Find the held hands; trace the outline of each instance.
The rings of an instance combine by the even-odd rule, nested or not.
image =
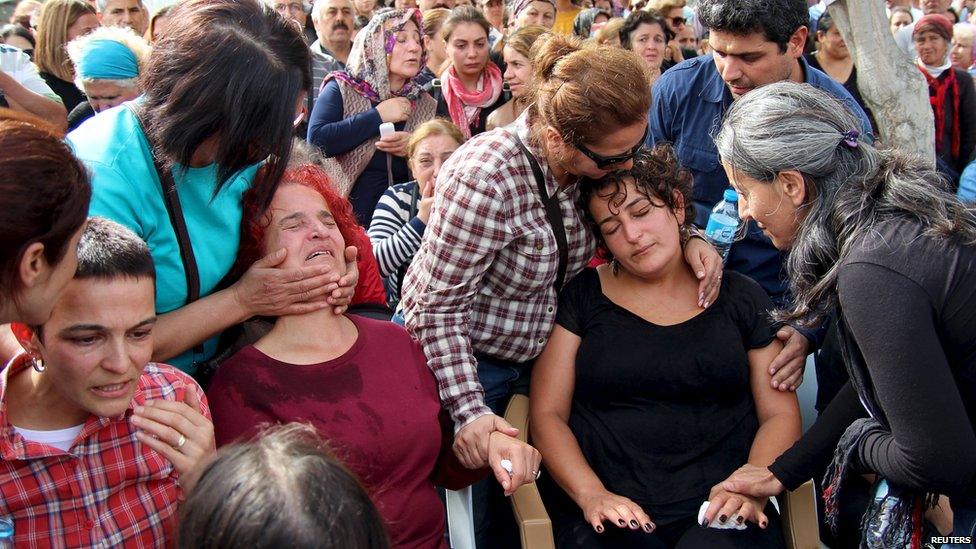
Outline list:
[[[768,468],[754,465],[747,463],[734,472],[729,478],[713,488],[713,492],[717,489],[753,497],[768,497],[777,495],[783,492],[785,488],[782,484]]]
[[[597,533],[602,533],[604,529],[603,522],[607,522],[620,528],[628,528],[632,530],[642,529],[645,533],[650,533],[656,527],[643,509],[628,498],[611,493],[602,488],[601,490],[581,495],[577,502],[581,509],[585,520],[590,523]]]
[[[403,131],[397,131],[392,134],[382,138],[375,143],[376,148],[381,151],[391,154],[395,156],[403,157],[407,157],[407,147],[411,133]]]
[[[515,492],[521,485],[534,482],[541,462],[541,456],[535,448],[515,438],[520,432],[499,416],[492,414],[485,414],[465,426],[456,434],[453,449],[461,464],[470,469],[490,466],[496,478],[508,496]],[[511,464],[511,474],[502,466],[502,460],[508,460]]]
[[[768,526],[768,518],[763,511],[768,501],[768,497],[753,497],[727,491],[721,483],[712,488],[709,497],[709,504],[701,524],[705,528],[717,518],[720,524],[724,524],[734,517],[737,524],[742,524],[746,521],[754,522],[764,529]]]
[[[686,262],[692,269],[696,276],[700,280],[699,289],[699,306],[705,308],[714,303],[718,296],[720,290],[722,273],[724,265],[721,257],[712,245],[700,238],[690,238],[684,247],[684,255]]]
[[[492,431],[488,437],[488,463],[491,467],[497,480],[504,490],[505,496],[511,496],[521,485],[533,483],[538,478],[541,460],[541,454],[532,446],[517,439],[504,434],[500,431]],[[508,464],[509,470],[504,466]],[[503,464],[503,460],[509,463]]]
[[[181,477],[190,474],[198,464],[215,452],[214,430],[212,422],[199,412],[200,400],[195,391],[187,390],[183,402],[160,400],[148,400],[144,406],[136,406],[130,420],[137,429],[136,436],[138,440],[167,458]]]
[[[489,435],[496,430],[511,437],[518,436],[519,431],[502,418],[494,414],[485,414],[472,421],[459,430],[456,434],[453,445],[453,449],[461,464],[467,468],[474,469],[487,466],[489,457],[488,452]]]
[[[376,108],[383,122],[397,123],[402,122],[407,120],[412,112],[413,108],[410,100],[402,97],[394,97],[379,103]]]
[[[802,383],[806,360],[810,344],[808,339],[792,327],[786,326],[778,331],[776,335],[779,340],[784,343],[784,347],[769,365],[769,372],[772,376],[771,383],[772,388],[782,391],[795,391]]]

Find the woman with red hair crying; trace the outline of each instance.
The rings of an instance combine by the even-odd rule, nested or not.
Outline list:
[[[212,379],[209,392],[218,446],[257,434],[264,423],[310,422],[361,481],[382,515],[395,547],[444,548],[445,518],[434,485],[457,489],[483,477],[486,470],[464,470],[451,451],[453,425],[440,404],[435,381],[419,344],[398,324],[339,314],[328,308],[305,314],[278,317],[270,333],[225,361]],[[347,245],[362,246],[365,236],[358,228],[349,202],[335,192],[327,175],[318,168],[309,166],[287,172],[266,210],[261,211],[258,203],[245,197],[245,218],[239,262],[248,263],[282,247],[288,251],[284,264],[298,268],[332,262],[340,272],[346,268],[342,253]]]

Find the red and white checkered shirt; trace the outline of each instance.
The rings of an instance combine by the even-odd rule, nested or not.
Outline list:
[[[175,540],[176,515],[182,490],[178,483],[178,474],[167,459],[136,439],[135,430],[129,421],[133,407],[149,400],[182,400],[187,391],[194,391],[202,403],[200,412],[210,418],[204,393],[192,378],[168,365],[151,363],[146,366],[129,409],[120,418],[90,416],[68,452],[40,443],[27,441],[15,431],[8,419],[6,386],[9,378],[29,367],[25,354],[13,360],[3,372],[0,392],[0,517],[13,518],[16,547],[163,547]]]
[[[420,341],[438,382],[441,399],[459,428],[490,410],[485,406],[483,390],[478,379],[474,352],[521,363],[539,356],[553,328],[557,295],[553,287],[558,271],[558,247],[528,159],[514,138],[518,135],[540,163],[550,197],[558,194],[569,248],[566,282],[580,272],[595,252],[595,242],[574,203],[578,193],[575,186],[559,188],[540,149],[530,143],[526,114],[509,126],[476,136],[456,151],[444,165],[439,174],[433,207],[421,246],[405,277],[402,303],[407,327]]]

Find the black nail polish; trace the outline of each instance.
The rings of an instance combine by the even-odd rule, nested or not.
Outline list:
[[[636,520],[632,520],[631,519],[630,524],[633,528],[638,528],[639,526],[639,525]]]
[[[727,516],[723,514],[719,518],[720,523],[725,523],[727,519]]]
[[[625,520],[623,519],[618,519],[618,524],[622,526],[625,526],[626,524]]]
[[[708,521],[707,519],[703,519],[701,522],[701,526],[704,528],[707,528],[708,526]]]
[[[744,518],[740,516],[736,518],[737,525],[738,524],[743,524]]]
[[[648,533],[652,532],[654,528],[652,524],[648,523],[645,523],[645,529]]]
[[[595,528],[598,533],[602,533],[603,532],[603,528],[602,525],[597,525],[596,528]]]

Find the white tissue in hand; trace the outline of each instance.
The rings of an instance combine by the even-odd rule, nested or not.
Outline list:
[[[718,529],[728,529],[745,530],[747,527],[745,523],[739,524],[737,522],[738,515],[732,515],[724,524],[719,521],[717,516],[711,522],[708,527]],[[710,501],[705,501],[700,507],[698,515],[698,524],[700,525],[705,518],[705,513],[709,505]]]
[[[499,464],[499,465],[511,475],[513,471],[513,467],[511,461],[507,459],[502,459]]]

